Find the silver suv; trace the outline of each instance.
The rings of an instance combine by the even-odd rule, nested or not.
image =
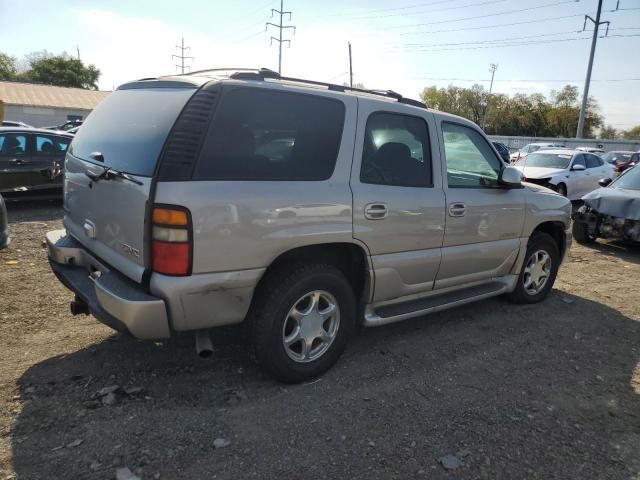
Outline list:
[[[200,355],[211,354],[210,328],[245,322],[256,359],[281,381],[298,382],[321,374],[337,360],[357,325],[377,326],[507,293],[515,302],[534,303],[546,298],[570,243],[570,201],[543,187],[521,184],[519,171],[505,165],[478,126],[465,119],[435,111],[391,91],[369,91],[284,77],[265,70],[205,71],[188,75],[145,79],[122,85],[99,105],[79,130],[67,153],[64,186],[64,230],[47,233],[51,269],[76,296],[71,305],[72,314],[92,314],[103,323],[142,339],[158,339],[193,330]]]

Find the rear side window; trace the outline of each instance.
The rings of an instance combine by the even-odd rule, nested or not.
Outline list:
[[[71,154],[82,159],[137,175],[152,176],[162,148],[167,137],[180,112],[196,89],[190,88],[133,88],[122,90],[117,90],[104,99],[88,117],[74,138],[70,150]],[[90,155],[95,152],[103,154],[104,162],[94,162]]]
[[[312,95],[280,92],[263,89],[237,88],[223,95],[202,150],[194,176],[194,180],[314,181],[325,180],[332,175],[338,155],[345,115],[345,105],[337,100]]]
[[[423,119],[406,115],[382,112],[376,112],[369,116],[366,126],[360,179],[361,183],[414,187],[432,187],[432,168],[427,126]]]

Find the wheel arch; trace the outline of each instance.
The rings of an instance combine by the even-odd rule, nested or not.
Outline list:
[[[565,225],[559,221],[547,221],[539,224],[534,228],[531,234],[532,235],[538,232],[547,233],[557,245],[561,260],[564,257],[566,245],[566,238]]]

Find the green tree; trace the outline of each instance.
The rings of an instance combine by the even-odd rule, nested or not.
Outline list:
[[[16,58],[4,53],[0,52],[0,80],[15,80],[17,76],[18,72],[16,64]]]
[[[618,133],[616,129],[610,125],[606,125],[608,126],[605,126],[600,129],[599,138],[606,139],[614,139],[617,137]]]
[[[626,131],[622,132],[622,137],[626,139],[640,139],[640,125],[638,125]]]
[[[26,61],[28,64],[25,71],[19,74],[18,78],[22,80],[29,81],[58,86],[71,87],[89,89],[98,89],[97,83],[100,76],[100,70],[93,65],[85,66],[81,60],[72,57],[65,53],[58,55],[52,55],[45,51],[43,52],[37,52],[26,56]]]

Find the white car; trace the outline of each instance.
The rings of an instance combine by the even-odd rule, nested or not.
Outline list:
[[[576,150],[579,150],[584,152],[593,153],[597,155],[601,155],[605,153],[605,152],[602,148],[594,147],[586,147],[582,146],[584,147],[576,147]]]
[[[616,174],[612,166],[596,155],[577,150],[552,149],[529,154],[526,158],[522,159],[515,165],[522,173],[526,182],[538,184],[552,189],[572,200],[578,200],[584,195],[600,187],[598,181],[603,178],[615,179]]]
[[[537,151],[541,149],[558,148],[564,147],[564,144],[555,143],[551,143],[539,142],[529,144],[515,152],[510,155],[510,159],[512,163],[520,160],[524,158],[529,154]]]

